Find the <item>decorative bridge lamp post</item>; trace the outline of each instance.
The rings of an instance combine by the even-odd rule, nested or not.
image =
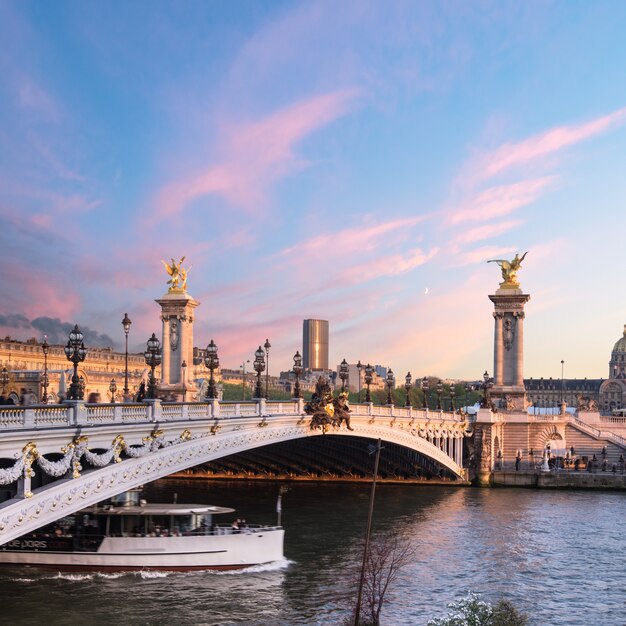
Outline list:
[[[358,370],[358,401],[360,404],[361,400],[361,371],[364,367],[360,360],[359,360],[356,366]]]
[[[293,371],[295,376],[294,393],[294,398],[301,398],[300,385],[299,380],[303,370],[302,361],[302,357],[298,350],[293,357],[294,364]]]
[[[70,333],[67,344],[64,348],[65,355],[68,360],[73,363],[73,373],[69,390],[69,400],[78,400],[82,399],[83,395],[78,374],[78,363],[85,361],[87,351],[83,342],[83,335],[76,324],[74,328]]]
[[[263,398],[263,393],[261,381],[261,375],[265,368],[265,359],[264,361],[265,354],[262,346],[260,346],[255,353],[255,358],[253,366],[257,374],[257,379],[255,389],[255,398]]]
[[[246,387],[247,383],[246,374],[246,364],[250,362],[250,361],[251,360],[247,359],[238,367],[242,368],[242,400],[245,401],[246,399]]]
[[[374,368],[368,363],[365,367],[365,375],[364,379],[366,386],[366,398],[365,400],[367,404],[372,402],[371,398],[370,389],[371,382],[372,384]]]
[[[44,405],[48,403],[48,394],[47,392],[49,384],[48,369],[47,360],[49,349],[49,345],[47,342],[47,337],[48,336],[44,335],[44,340],[41,347],[44,357],[44,370],[41,381],[42,385],[42,394],[41,401]]]
[[[130,328],[132,323],[126,312],[125,315],[121,323],[122,323],[125,335],[125,368],[124,387],[123,392],[124,396],[124,400],[127,401],[130,395],[128,385],[128,339]]]
[[[405,378],[405,383],[404,387],[406,392],[406,399],[405,406],[407,407],[411,407],[410,393],[412,386],[412,377],[410,372],[408,372]]]
[[[6,367],[3,367],[3,368],[0,374],[0,383],[2,386],[2,395],[4,396],[6,392],[6,387],[8,386],[9,382],[9,373]]]
[[[210,342],[207,346],[204,361],[205,366],[209,369],[210,373],[209,383],[208,384],[206,398],[209,399],[215,399],[217,396],[214,375],[214,370],[219,367],[218,348],[213,339]]]
[[[421,382],[421,389],[423,393],[423,409],[428,409],[428,402],[429,386],[429,382],[428,377],[424,376]]]
[[[483,396],[481,404],[481,408],[490,408],[490,389],[492,385],[489,375],[487,371],[485,371],[483,377],[483,381],[481,385],[483,392]]]
[[[117,385],[115,379],[113,378],[110,383],[109,387],[109,391],[111,394],[111,403],[115,403],[115,396],[117,389]]]
[[[272,348],[268,338],[264,344],[266,359],[266,366],[267,364],[266,373],[265,397],[269,400],[269,349]]]
[[[437,403],[437,410],[441,411],[442,409],[442,404],[441,399],[443,391],[443,384],[441,380],[439,380],[436,385]]]
[[[187,377],[186,379],[187,371],[187,364],[185,360],[183,360],[181,364],[182,377],[183,389],[183,402],[187,401],[186,400],[187,386]]]
[[[345,358],[344,358],[341,363],[339,367],[339,376],[342,382],[341,392],[345,392],[346,388],[346,381],[349,375],[349,366]]]
[[[451,408],[452,412],[456,412],[456,407],[455,402],[456,392],[453,384],[450,387],[450,392]]]
[[[156,367],[161,364],[162,358],[160,343],[154,332],[147,342],[147,348],[144,354],[145,363],[151,368],[147,392],[146,399],[156,399],[157,382],[154,373]]]
[[[388,369],[386,377],[387,395],[387,405],[392,406],[393,404],[392,391],[395,381],[394,375],[392,370]]]

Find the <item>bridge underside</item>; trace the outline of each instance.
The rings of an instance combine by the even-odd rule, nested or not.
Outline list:
[[[195,476],[255,478],[297,478],[351,480],[372,477],[373,457],[369,450],[376,440],[349,436],[319,436],[276,443],[223,457],[186,470],[183,474]],[[441,479],[458,480],[457,476],[447,468],[427,456],[416,451],[394,443],[384,442],[381,452],[378,477],[383,480],[418,480]]]

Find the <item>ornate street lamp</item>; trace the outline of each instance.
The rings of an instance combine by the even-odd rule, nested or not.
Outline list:
[[[123,395],[124,393],[124,400],[127,400],[129,396],[128,379],[128,337],[130,329],[132,323],[126,312],[125,315],[121,323],[122,323],[125,335],[125,373]]]
[[[187,377],[186,379],[187,364],[185,360],[181,363],[182,376],[183,388],[183,402],[187,401],[186,400],[187,384],[186,385]]]
[[[255,389],[255,398],[263,398],[263,393],[261,381],[261,375],[265,368],[265,354],[262,346],[260,346],[255,353],[254,368],[257,373],[257,379]]]
[[[349,374],[349,366],[345,358],[344,358],[341,363],[339,367],[339,376],[342,382],[341,392],[345,392],[346,382],[348,378]]]
[[[294,394],[294,398],[301,398],[299,378],[302,373],[303,369],[302,362],[302,357],[298,350],[293,357],[294,365],[293,370],[295,377]]]
[[[421,382],[421,389],[423,393],[423,409],[428,409],[428,402],[429,386],[429,382],[428,377],[424,376]]]
[[[242,369],[242,400],[245,401],[246,399],[246,387],[247,383],[246,376],[246,364],[250,362],[249,358],[240,366]]]
[[[490,389],[493,384],[490,380],[489,374],[485,370],[483,377],[483,381],[481,385],[483,392],[483,396],[481,404],[481,408],[490,408]]]
[[[407,407],[411,407],[410,394],[410,393],[412,386],[412,377],[410,372],[408,372],[405,378],[405,383],[404,387],[406,392],[406,399],[405,406]]]
[[[392,393],[392,389],[395,383],[395,380],[393,372],[391,369],[389,369],[386,376],[387,396],[387,405],[393,405]]]
[[[110,383],[109,387],[109,391],[111,394],[111,403],[115,403],[115,396],[117,389],[117,385],[115,379],[113,378]]]
[[[267,368],[266,369],[266,379],[265,392],[265,396],[269,401],[269,350],[272,346],[267,338],[264,345],[265,351]]]
[[[0,373],[0,383],[2,386],[2,395],[5,395],[6,391],[6,387],[8,386],[10,378],[9,377],[9,373],[6,367],[3,367],[2,371]]]
[[[442,410],[442,404],[441,399],[443,391],[443,384],[441,380],[439,380],[436,385],[437,403],[437,410]]]
[[[370,385],[372,384],[374,368],[368,363],[365,367],[365,375],[364,379],[366,386],[366,403],[371,403]]]
[[[358,379],[359,377],[358,384],[358,401],[360,404],[361,398],[361,371],[364,367],[364,365],[359,360],[356,366],[358,370]]]
[[[146,363],[151,369],[147,392],[146,399],[156,399],[157,382],[154,373],[156,367],[161,364],[162,358],[160,343],[154,332],[147,342],[147,348],[143,355]]]
[[[48,336],[44,335],[44,340],[41,346],[44,357],[44,371],[41,379],[42,387],[42,394],[41,401],[44,405],[48,403],[48,395],[47,391],[49,384],[47,361],[48,354],[49,350],[49,345],[47,342],[47,337]]]
[[[87,351],[83,342],[83,335],[76,324],[74,328],[70,333],[67,344],[64,348],[65,355],[68,360],[73,363],[74,369],[69,390],[69,400],[78,400],[83,398],[84,388],[81,392],[80,381],[78,374],[78,363],[85,361]]]
[[[456,407],[455,402],[456,392],[453,384],[450,387],[450,392],[451,406],[452,412],[456,412]]]
[[[206,398],[209,399],[215,399],[217,395],[214,377],[214,370],[219,367],[218,348],[213,339],[212,338],[206,349],[206,354],[204,360],[205,366],[209,369],[210,373],[209,383],[208,384]]]

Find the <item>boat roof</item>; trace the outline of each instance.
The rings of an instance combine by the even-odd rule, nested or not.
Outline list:
[[[132,515],[136,516],[157,515],[166,515],[179,516],[196,514],[200,515],[233,513],[236,509],[230,508],[206,505],[184,504],[158,503],[148,503],[141,505],[128,505],[124,506],[100,505],[88,508],[81,511],[83,513],[88,513],[100,515]]]

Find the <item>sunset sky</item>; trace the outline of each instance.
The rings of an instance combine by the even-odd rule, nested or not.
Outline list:
[[[492,368],[493,304],[487,299],[501,280],[498,267],[485,261],[530,251],[518,278],[529,295],[525,328],[526,376],[560,376],[563,358],[566,377],[607,377],[610,351],[626,324],[626,2],[304,2],[0,1],[0,211],[2,252],[0,334],[22,339],[56,333],[66,322],[90,329],[90,342],[122,347],[124,311],[132,318],[131,348],[141,350],[152,332],[160,332],[158,299],[168,288],[161,259],[188,257],[190,294],[201,302],[195,325],[195,345],[204,346],[214,337],[223,367],[236,367],[269,337],[272,374],[289,367],[301,343],[303,318],[329,319],[331,364],[358,360],[391,366],[397,374],[476,378]]]

